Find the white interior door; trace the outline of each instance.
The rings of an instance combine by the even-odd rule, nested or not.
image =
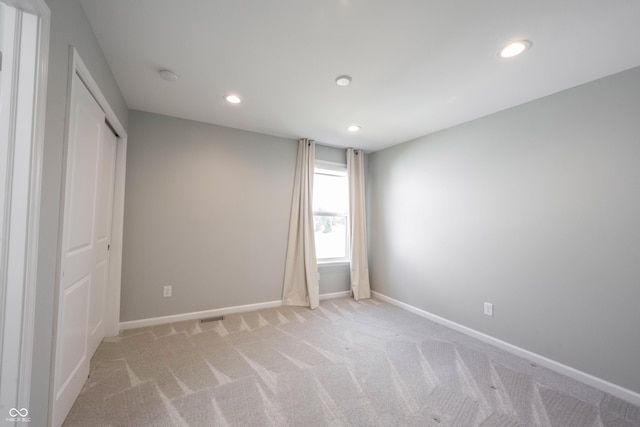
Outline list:
[[[62,424],[88,376],[90,358],[103,336],[108,265],[108,249],[110,232],[115,160],[115,138],[106,125],[105,114],[78,76],[74,73],[71,93],[62,238],[61,255],[61,273],[58,300],[54,386],[53,424],[57,426]]]

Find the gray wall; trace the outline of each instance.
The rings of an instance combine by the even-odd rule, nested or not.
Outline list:
[[[121,321],[127,321],[277,300],[281,299],[290,211],[297,147],[296,141],[202,123],[131,110],[128,146],[124,233]],[[348,274],[345,282],[344,266],[321,269],[321,293],[336,292],[349,289]],[[173,285],[173,297],[162,298],[163,285]],[[329,149],[319,148],[324,155],[334,158],[339,154]]]
[[[324,145],[316,143],[315,156],[316,160],[328,161],[330,162],[346,164],[346,149],[341,149]]]
[[[370,263],[373,288],[378,292],[640,393],[640,310],[640,96],[640,67],[372,154],[369,159],[370,235]],[[483,301],[495,303],[495,318],[482,315]]]
[[[95,80],[123,125],[127,127],[128,109],[108,66],[83,10],[76,0],[45,0],[51,12],[51,23],[47,97],[43,168],[43,173],[36,299],[36,313],[34,356],[29,414],[34,426],[45,425],[48,407],[49,376],[53,328],[53,315],[56,275],[56,266],[58,239],[58,228],[62,179],[64,131],[66,115],[67,91],[67,81],[69,69],[69,44],[76,47]]]
[[[350,291],[350,266],[347,262],[342,264],[332,264],[318,265],[320,294],[328,294],[347,291]]]

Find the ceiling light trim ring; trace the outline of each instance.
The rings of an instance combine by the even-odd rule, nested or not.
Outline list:
[[[337,77],[336,76],[335,82],[338,86],[345,87],[350,85],[352,81],[352,77],[348,75],[341,75]]]
[[[499,50],[498,55],[500,58],[507,59],[515,57],[521,55],[532,47],[532,42],[528,40],[517,40],[509,43],[504,46]]]
[[[242,100],[238,95],[234,94],[228,94],[223,97],[223,99],[226,101],[231,104],[239,104],[243,101]]]
[[[163,69],[159,71],[158,72],[161,78],[167,81],[176,81],[180,78],[179,77],[176,73],[170,70],[166,69]]]

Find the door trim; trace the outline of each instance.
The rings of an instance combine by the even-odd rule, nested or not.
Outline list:
[[[2,0],[5,4],[18,10],[19,15],[25,12],[37,16],[36,52],[34,60],[33,80],[22,82],[14,77],[11,89],[11,100],[12,108],[9,126],[13,129],[9,137],[9,145],[15,147],[17,123],[22,124],[22,131],[27,131],[30,135],[21,135],[21,145],[28,138],[28,154],[18,159],[12,157],[7,159],[7,171],[22,173],[26,178],[26,194],[13,195],[10,191],[0,203],[0,208],[9,213],[14,207],[26,213],[26,225],[17,229],[12,227],[10,215],[3,215],[2,227],[7,233],[0,244],[0,261],[2,274],[0,278],[0,301],[2,317],[0,321],[0,347],[4,349],[1,353],[0,362],[4,368],[5,360],[18,360],[18,369],[12,372],[3,372],[0,383],[2,394],[0,408],[8,405],[28,408],[31,394],[31,380],[36,313],[35,308],[42,176],[48,67],[50,23],[50,11],[44,0]],[[16,106],[24,102],[25,95],[21,93],[26,85],[33,85],[29,102],[33,104],[28,118],[15,111]],[[22,270],[20,283],[9,284],[4,262],[10,258],[13,268]],[[20,325],[8,335],[4,332],[16,325]],[[14,292],[6,292],[11,284]],[[29,125],[29,130],[24,127],[25,119]],[[20,49],[19,44],[14,44],[16,49]],[[10,183],[13,176],[7,175]],[[7,310],[10,304],[13,310]],[[21,249],[17,251],[11,247]]]
[[[71,131],[70,122],[72,103],[71,93],[74,85],[74,74],[79,77],[105,114],[106,119],[117,135],[116,158],[112,214],[109,275],[107,289],[105,316],[105,336],[116,336],[119,332],[120,296],[121,278],[125,180],[126,164],[127,134],[125,129],[83,61],[75,47],[70,46],[69,67],[65,129],[65,139],[63,156],[64,160],[62,182],[66,183],[68,143]],[[58,324],[60,296],[60,286],[62,261],[61,252],[64,218],[65,220],[64,202],[62,202],[60,215],[56,281],[55,300],[55,312],[54,325]],[[56,415],[54,406],[55,400],[55,378],[57,358],[60,352],[57,346],[57,326],[54,326],[53,355],[51,362],[51,376],[49,396],[49,417],[54,424]],[[66,186],[62,186],[61,201],[65,200]]]
[[[67,113],[70,108],[72,82],[74,73],[78,75],[105,113],[107,120],[117,135],[116,165],[113,202],[110,260],[107,300],[105,331],[105,336],[115,336],[119,333],[120,297],[122,262],[122,250],[126,164],[127,132],[116,115],[86,66],[75,47],[70,46],[70,68],[67,99]],[[65,149],[69,134],[69,114],[67,114],[66,128]],[[64,219],[64,212],[62,212],[60,219]],[[57,265],[60,267],[60,257]]]

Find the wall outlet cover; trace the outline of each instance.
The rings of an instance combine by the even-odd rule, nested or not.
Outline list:
[[[493,304],[491,303],[485,302],[484,305],[484,314],[488,316],[493,316]]]

